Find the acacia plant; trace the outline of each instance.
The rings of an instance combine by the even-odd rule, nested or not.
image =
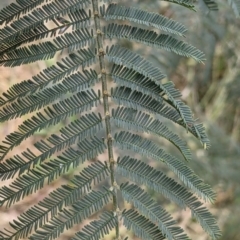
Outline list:
[[[0,122],[21,117],[32,112],[34,114],[20,125],[17,130],[6,136],[0,147],[0,180],[13,179],[11,184],[0,189],[0,204],[8,207],[30,195],[73,169],[77,169],[69,184],[64,185],[50,193],[47,197],[20,215],[17,220],[10,223],[13,230],[5,230],[1,232],[1,239],[57,239],[61,233],[98,212],[98,218],[78,231],[73,239],[101,239],[111,231],[115,232],[115,239],[128,239],[119,230],[122,224],[141,239],[190,239],[168,212],[164,209],[151,197],[146,189],[151,189],[169,199],[184,209],[191,208],[192,215],[213,240],[219,238],[220,232],[213,216],[200,200],[213,202],[215,195],[210,186],[204,183],[186,164],[191,160],[191,153],[185,141],[167,126],[166,121],[180,126],[199,140],[205,149],[209,148],[210,144],[203,125],[195,120],[189,107],[180,100],[181,94],[166,77],[160,68],[127,47],[127,41],[136,42],[146,48],[150,47],[170,51],[183,56],[190,57],[201,64],[205,59],[203,53],[188,43],[178,39],[186,35],[187,28],[180,23],[167,18],[157,13],[146,11],[134,6],[134,1],[114,3],[109,0],[104,3],[97,0],[19,0],[0,11],[0,66],[12,67],[53,58],[57,52],[62,51],[60,60],[30,79],[13,85],[0,99]],[[58,123],[64,123],[63,127],[57,132],[35,143],[30,147],[12,157],[8,157],[9,152],[31,136]],[[180,151],[182,158],[168,153],[156,142],[150,138],[143,137],[142,132],[166,139]],[[178,177],[179,182],[144,161],[145,157],[164,164]],[[171,0],[171,2],[194,11],[194,5],[188,0]],[[89,160],[96,159],[106,151],[106,162],[96,160],[86,165]],[[128,210],[124,208],[119,199],[120,193],[124,201],[131,204]],[[137,159],[134,152],[143,157]],[[41,154],[35,154],[34,147]],[[85,167],[80,170],[82,163]]]

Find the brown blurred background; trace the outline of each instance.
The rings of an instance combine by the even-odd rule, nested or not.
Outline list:
[[[186,25],[189,29],[186,40],[206,53],[207,60],[205,65],[199,64],[190,59],[183,58],[169,52],[152,50],[151,48],[141,49],[140,45],[128,45],[144,55],[156,65],[160,65],[162,69],[181,91],[185,102],[190,106],[196,116],[206,127],[212,146],[208,151],[204,151],[200,145],[188,134],[178,129],[180,135],[186,137],[193,154],[193,161],[189,163],[196,173],[215,189],[217,193],[217,198],[214,205],[207,205],[216,217],[223,233],[222,240],[240,240],[240,234],[240,190],[239,186],[240,178],[240,107],[240,63],[239,59],[240,53],[240,20],[236,19],[228,4],[224,0],[219,1],[219,11],[209,14],[200,10],[195,13],[181,7],[155,1],[141,0],[137,2],[145,9],[157,11],[162,14]],[[35,204],[55,188],[67,182],[74,173],[73,169],[68,175],[55,181],[36,193],[27,197],[10,208],[0,208],[0,230],[8,226],[8,222],[14,219],[31,206]],[[0,93],[4,92],[15,83],[29,78],[54,62],[50,60],[14,68],[6,68],[0,67]],[[156,200],[167,208],[194,240],[205,240],[209,239],[198,224],[191,217],[190,211],[183,211],[160,196],[153,195]],[[9,121],[0,125],[0,133],[3,137],[15,130],[27,116],[23,118]],[[44,137],[46,133],[41,132],[20,145],[13,154],[19,153],[32,143]],[[76,227],[64,233],[59,239],[69,239],[81,226]],[[0,0],[0,9],[13,1],[6,0]],[[165,143],[165,147],[174,152],[171,146]],[[0,182],[1,187],[11,181]],[[112,239],[110,235],[107,239]],[[50,130],[54,132],[54,128]]]

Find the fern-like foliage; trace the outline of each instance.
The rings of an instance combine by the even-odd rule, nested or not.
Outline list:
[[[13,85],[0,97],[0,122],[7,121],[31,114],[29,118],[20,124],[17,130],[6,135],[0,146],[0,180],[15,179],[0,189],[0,205],[9,207],[74,169],[74,175],[68,184],[63,185],[52,192],[36,205],[30,208],[9,225],[14,229],[0,231],[0,239],[13,240],[28,238],[34,240],[41,239],[57,239],[61,233],[97,213],[99,217],[83,227],[72,239],[102,239],[112,231],[119,240],[121,225],[142,239],[162,240],[167,239],[191,239],[164,208],[153,200],[146,189],[151,189],[169,199],[183,209],[189,208],[193,216],[213,239],[219,238],[220,231],[213,216],[198,198],[213,203],[215,195],[211,188],[186,165],[191,159],[191,153],[184,139],[174,132],[175,127],[180,126],[200,141],[205,149],[209,148],[210,144],[203,125],[193,118],[191,110],[181,99],[181,93],[159,68],[135,51],[122,46],[122,39],[154,48],[166,50],[186,57],[190,57],[201,63],[206,59],[200,50],[179,38],[186,36],[187,28],[180,23],[159,14],[123,4],[122,1],[76,0],[18,0],[0,11],[0,65],[4,67],[13,67],[53,58],[58,51],[62,54],[59,61],[29,79]],[[55,133],[47,134],[46,138],[35,142],[32,146],[9,157],[9,153],[39,131],[47,130],[57,124],[62,125]],[[148,163],[144,162],[144,157],[159,162],[159,168],[165,164],[183,184],[184,186],[158,169],[152,168]],[[174,145],[181,155],[175,156],[167,152],[157,138]],[[167,1],[195,11],[194,4],[188,0],[170,0]],[[120,203],[119,194],[128,202],[133,205],[125,210],[124,204]],[[143,159],[136,159],[133,155],[129,156],[126,150],[143,155]],[[216,10],[215,1],[204,1],[211,10]],[[102,162],[97,158],[104,153],[107,161]],[[120,157],[116,157],[115,147],[119,149]],[[147,133],[150,139],[143,138],[142,133]],[[238,7],[231,2],[236,12]],[[115,83],[109,88],[111,80]],[[152,135],[158,137],[153,140]],[[96,160],[89,164],[92,159]]]

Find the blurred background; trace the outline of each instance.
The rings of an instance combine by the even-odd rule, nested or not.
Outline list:
[[[208,151],[203,150],[202,146],[189,135],[177,128],[180,135],[186,138],[193,154],[193,160],[189,163],[190,167],[216,191],[217,195],[216,201],[213,205],[207,204],[208,208],[216,217],[223,234],[222,240],[240,240],[240,184],[240,82],[240,19],[236,18],[226,1],[219,0],[219,11],[209,13],[204,6],[200,6],[197,13],[167,2],[140,0],[135,1],[141,8],[156,11],[185,25],[189,30],[186,35],[186,41],[202,50],[207,55],[205,65],[196,63],[194,60],[180,57],[174,54],[164,51],[157,51],[150,48],[141,49],[141,46],[123,42],[140,53],[144,55],[156,65],[160,67],[182,92],[182,98],[191,108],[196,118],[203,122],[211,142],[211,147]],[[38,192],[27,197],[10,208],[0,208],[1,230],[9,225],[7,224],[31,206],[35,204],[55,188],[67,182],[74,171],[55,181]],[[50,60],[14,68],[6,68],[0,67],[0,93],[4,92],[15,83],[29,78],[54,62]],[[209,239],[198,223],[191,218],[191,212],[181,210],[164,199],[154,194],[155,199],[169,211],[194,240],[205,240]],[[0,125],[0,136],[5,136],[15,130],[20,123],[28,117],[12,120]],[[42,133],[30,138],[18,147],[17,151],[21,152],[30,144],[41,138],[46,133]],[[69,239],[79,226],[64,233],[60,239]],[[13,1],[8,0],[0,0],[0,9]],[[170,152],[175,150],[170,146],[164,143]],[[7,184],[12,181],[4,181],[0,186]]]

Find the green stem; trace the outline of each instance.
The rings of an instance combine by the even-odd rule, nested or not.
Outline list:
[[[104,55],[103,40],[100,22],[98,0],[92,0],[93,11],[94,17],[95,28],[97,36],[97,48],[99,56],[99,62],[101,73],[101,74],[103,101],[105,118],[106,130],[107,139],[108,155],[110,167],[111,177],[111,184],[113,188],[115,189],[116,183],[115,176],[115,169],[114,164],[115,164],[113,152],[113,139],[111,133],[113,132],[111,131],[110,118],[109,106],[108,97],[108,91],[106,73],[106,68],[104,60]],[[118,210],[118,201],[116,193],[116,190],[113,196],[113,203],[114,211],[117,212]],[[116,230],[116,239],[120,238],[119,237],[119,222],[117,222],[117,224],[115,228]]]

